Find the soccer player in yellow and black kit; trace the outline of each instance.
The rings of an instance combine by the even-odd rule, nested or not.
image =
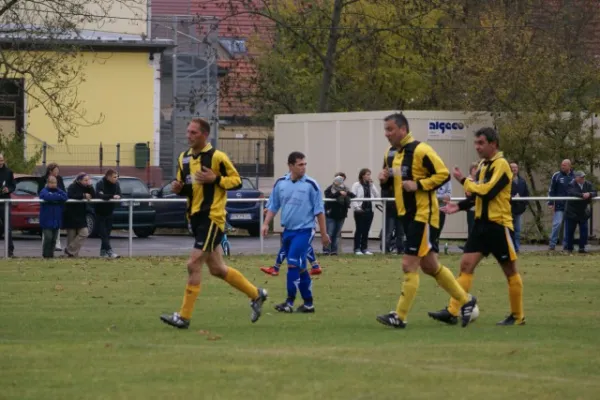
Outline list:
[[[460,267],[460,274],[457,280],[466,292],[471,289],[474,271],[481,260],[491,254],[496,258],[508,280],[511,314],[496,325],[525,325],[523,306],[523,283],[516,266],[517,255],[515,250],[511,203],[512,172],[509,164],[499,149],[499,136],[493,128],[482,128],[475,133],[475,148],[481,158],[475,180],[465,178],[459,169],[455,168],[453,175],[463,185],[465,192],[469,193],[467,199],[457,203],[451,203],[441,209],[448,214],[470,209],[475,204],[475,222],[464,249]],[[451,325],[458,323],[459,303],[452,298],[448,307],[437,312],[430,312],[429,317]]]
[[[251,321],[256,322],[260,317],[263,303],[267,298],[266,290],[258,288],[251,283],[237,270],[225,264],[220,251],[220,244],[223,234],[226,218],[226,190],[234,189],[241,186],[241,179],[236,169],[225,153],[213,148],[208,141],[210,130],[210,124],[202,119],[194,119],[188,124],[187,137],[190,149],[179,155],[177,178],[172,184],[172,190],[182,196],[186,196],[188,200],[187,214],[195,239],[195,245],[187,262],[188,278],[180,311],[172,314],[161,315],[161,321],[178,328],[185,329],[189,327],[195,302],[200,290],[202,265],[206,263],[211,274],[224,280],[232,286],[244,293],[251,299]]]
[[[440,157],[428,144],[419,142],[410,134],[408,121],[403,114],[397,113],[384,118],[385,134],[392,147],[386,153],[384,160],[384,169],[378,174],[381,185],[392,185],[394,192],[398,215],[402,220],[407,238],[402,263],[404,278],[401,294],[395,311],[377,317],[377,322],[396,328],[405,328],[407,324],[407,316],[415,298],[419,285],[419,267],[427,274],[433,277],[444,290],[459,301],[462,313],[462,327],[468,326],[477,300],[461,288],[450,270],[438,262],[439,232],[439,209],[436,191],[439,187],[449,180],[449,172]]]

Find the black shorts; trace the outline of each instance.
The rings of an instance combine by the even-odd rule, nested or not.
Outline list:
[[[467,242],[464,249],[464,253],[481,253],[486,257],[492,254],[500,264],[509,261],[515,261],[517,257],[514,245],[514,231],[502,225],[491,222],[485,222],[480,220],[476,220],[473,227],[472,231],[468,237]]]
[[[403,219],[404,230],[406,235],[405,254],[421,257],[424,257],[431,251],[438,253],[439,251],[439,237],[440,233],[439,229],[432,226],[426,223],[412,220]]]
[[[220,245],[223,237],[223,232],[216,223],[209,219],[207,215],[195,214],[191,216],[190,224],[195,239],[194,248],[200,250],[207,252],[212,252]]]

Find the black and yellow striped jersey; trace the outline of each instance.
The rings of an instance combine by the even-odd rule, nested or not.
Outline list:
[[[465,191],[472,194],[469,198],[459,203],[459,207],[462,211],[468,209],[475,205],[475,219],[493,222],[501,225],[513,230],[513,224],[511,204],[511,192],[513,175],[509,164],[504,157],[502,152],[498,152],[494,157],[489,160],[484,160],[480,161],[476,175],[476,180],[466,179],[462,182]]]
[[[181,153],[178,160],[177,180],[185,184],[179,195],[187,197],[188,201],[187,214],[188,218],[197,213],[206,213],[210,219],[224,231],[226,216],[226,210],[227,190],[235,189],[241,187],[241,179],[238,172],[226,154],[214,148],[208,143],[198,154],[194,155],[191,148]],[[217,177],[214,183],[208,184],[195,183],[194,175],[197,171],[201,171],[202,167],[211,168]]]
[[[393,189],[398,215],[428,224],[439,229],[439,208],[436,191],[442,185],[449,180],[449,171],[439,156],[430,145],[418,141],[409,133],[402,141],[398,149],[391,147],[387,150],[384,159],[384,165],[392,169]],[[410,180],[415,181],[418,188],[416,192],[408,192],[404,190],[402,182]]]

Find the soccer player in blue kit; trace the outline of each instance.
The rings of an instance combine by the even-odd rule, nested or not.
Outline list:
[[[290,172],[277,180],[271,194],[265,219],[262,228],[262,235],[267,236],[269,229],[269,225],[276,214],[281,209],[281,224],[284,229],[282,236],[282,248],[287,255],[288,270],[287,275],[287,289],[288,293],[286,301],[275,306],[276,311],[287,313],[294,312],[293,306],[298,290],[304,302],[295,312],[308,313],[314,313],[315,309],[313,304],[312,283],[310,275],[306,265],[306,256],[314,236],[315,222],[315,216],[318,222],[323,246],[327,246],[330,242],[329,236],[327,235],[322,191],[315,180],[306,175],[306,158],[304,154],[299,152],[292,152],[288,157],[288,164]]]

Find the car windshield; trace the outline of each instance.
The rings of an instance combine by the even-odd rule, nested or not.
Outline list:
[[[38,180],[28,179],[19,180],[16,184],[16,188],[14,194],[17,195],[32,195],[37,196],[38,184]]]
[[[256,190],[255,186],[254,185],[251,180],[247,178],[243,178],[242,181],[242,190]]]
[[[149,192],[147,186],[140,180],[136,179],[121,178],[119,181],[121,192],[125,194],[148,194]]]

